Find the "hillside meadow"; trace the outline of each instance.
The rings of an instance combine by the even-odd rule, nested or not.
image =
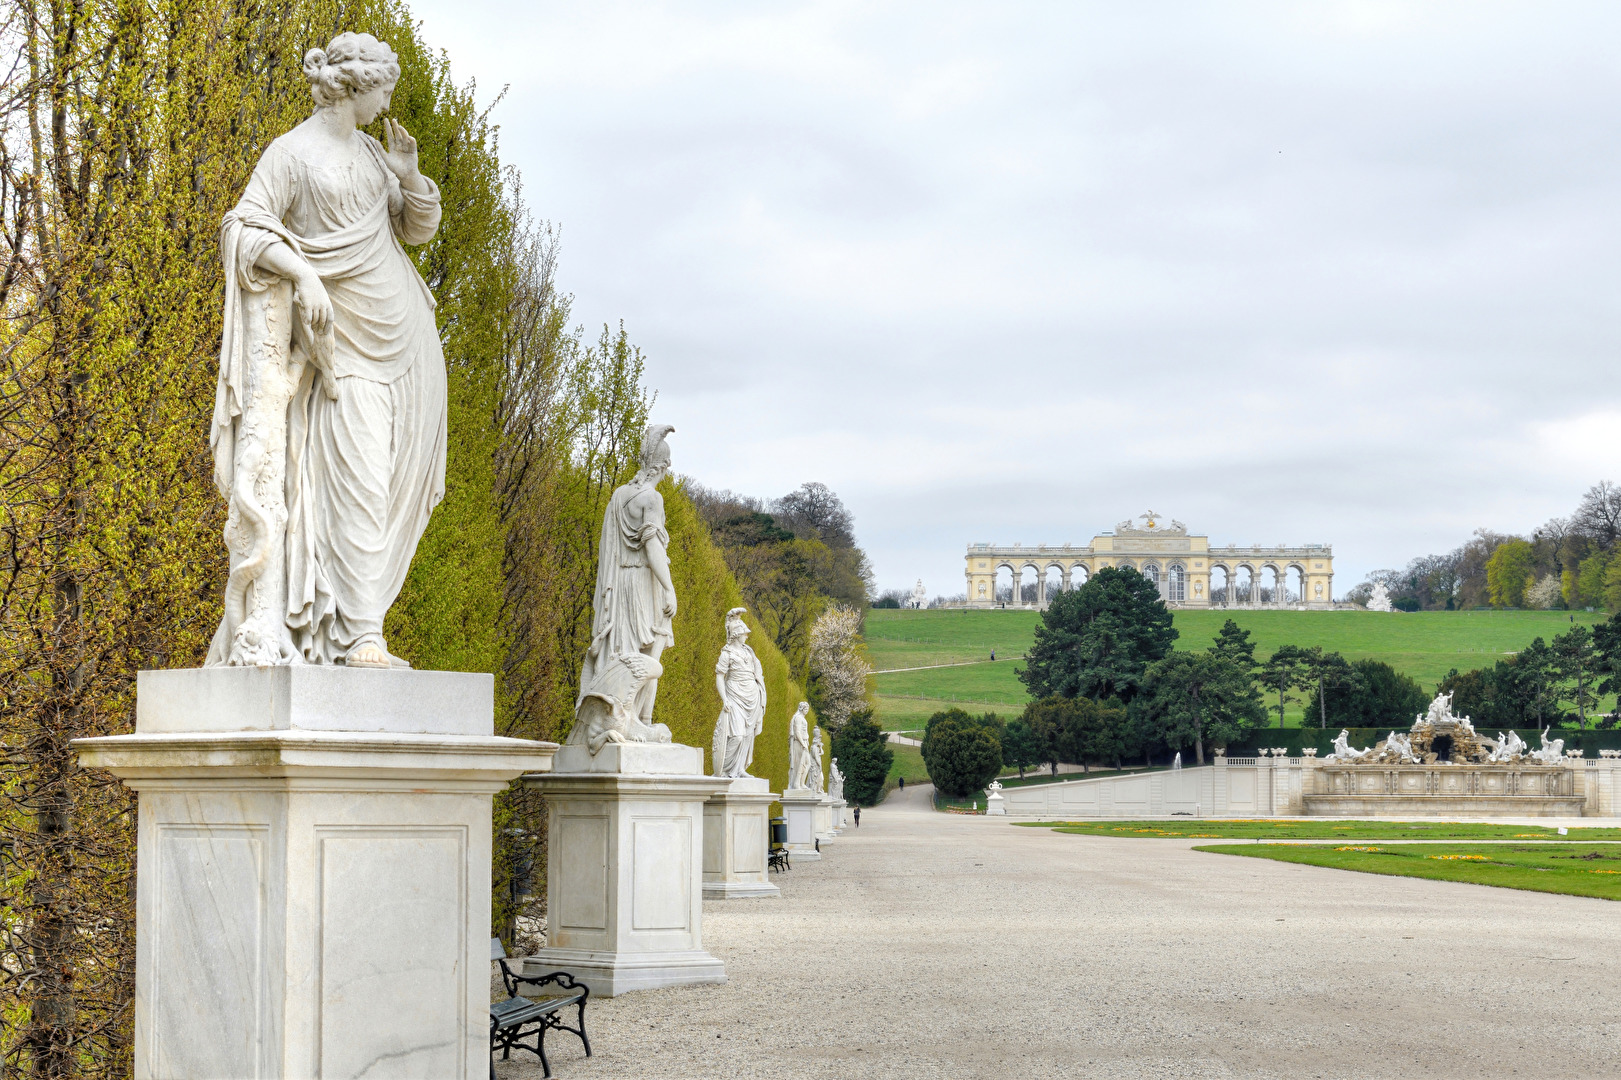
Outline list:
[[[1250,632],[1261,660],[1286,643],[1337,651],[1352,660],[1370,658],[1387,662],[1432,691],[1451,669],[1467,670],[1486,666],[1521,649],[1539,636],[1549,640],[1575,622],[1591,626],[1607,618],[1602,612],[1492,611],[1381,613],[1358,611],[1202,611],[1176,611],[1177,649],[1204,649],[1228,617]],[[866,641],[873,668],[878,719],[889,730],[918,725],[935,711],[955,706],[972,711],[1017,712],[1029,699],[1015,672],[1041,618],[1033,611],[871,610],[867,614]],[[1301,704],[1295,701],[1285,722],[1291,724],[1301,717]]]

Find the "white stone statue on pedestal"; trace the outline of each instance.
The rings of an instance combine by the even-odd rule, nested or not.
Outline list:
[[[828,788],[829,797],[836,801],[844,799],[843,789],[844,783],[844,777],[838,766],[838,760],[835,756],[830,763],[830,776]]]
[[[1385,585],[1377,582],[1373,585],[1366,607],[1368,611],[1390,612],[1394,610]]]
[[[809,778],[811,789],[818,793],[825,793],[825,782],[822,764],[825,753],[821,727],[817,726],[813,732],[809,760]]]
[[[671,458],[665,438],[675,428],[656,424],[647,427],[641,446],[641,467],[632,480],[614,491],[605,513],[600,543],[598,574],[593,600],[593,634],[583,665],[574,726],[567,740],[570,745],[586,744],[595,755],[606,742],[671,742],[669,728],[652,722],[662,651],[674,643],[672,624],[677,602],[669,565],[664,504],[656,486],[669,470]]]
[[[921,579],[918,579],[911,594],[911,606],[915,609],[925,609],[928,605],[928,598],[927,591]]]
[[[789,790],[814,790],[810,776],[812,768],[811,749],[807,719],[809,704],[802,701],[790,721],[790,747]]]
[[[447,431],[446,370],[430,292],[401,244],[427,243],[441,219],[440,191],[418,169],[417,142],[396,120],[383,120],[386,146],[359,129],[386,111],[401,70],[394,51],[368,34],[343,33],[305,56],[304,67],[317,107],[310,118],[268,145],[240,200],[223,221],[224,307],[219,373],[211,435],[216,486],[229,503],[225,535],[230,565],[223,616],[206,658],[208,666],[276,666],[303,662],[380,668],[408,666],[390,654],[383,637],[383,618],[397,596],[431,512],[444,496]]]
[[[755,739],[762,729],[767,696],[761,663],[746,642],[750,629],[740,616],[747,610],[739,606],[728,612],[726,620],[727,643],[722,649],[716,665],[716,689],[722,700],[722,709],[716,724],[713,740],[713,775],[735,778],[747,776]]]

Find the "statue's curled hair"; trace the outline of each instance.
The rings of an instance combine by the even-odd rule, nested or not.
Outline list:
[[[397,82],[400,72],[398,57],[389,45],[368,34],[345,32],[334,37],[326,49],[313,48],[306,53],[303,63],[303,71],[310,85],[312,95],[318,106],[331,106],[349,94],[364,93],[378,86]]]

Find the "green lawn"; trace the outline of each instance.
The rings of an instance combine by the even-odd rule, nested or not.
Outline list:
[[[1561,837],[1554,827],[1482,823],[1315,820],[1215,820],[1199,819],[1162,821],[1018,822],[1023,827],[1050,828],[1059,833],[1137,838],[1191,838],[1288,840],[1309,839],[1342,840],[1450,840],[1455,839],[1488,840],[1540,839],[1558,841],[1621,841],[1621,828],[1576,827]]]
[[[874,610],[867,612],[866,641],[873,668],[878,721],[888,729],[918,724],[940,709],[956,706],[969,711],[1012,715],[1029,699],[1008,657],[1023,657],[1041,616],[1030,611]],[[1318,645],[1352,659],[1381,659],[1414,678],[1430,693],[1451,668],[1462,670],[1486,666],[1528,644],[1537,635],[1548,639],[1570,627],[1571,613],[1544,611],[1488,611],[1412,613],[1248,611],[1176,611],[1173,623],[1180,633],[1177,648],[1205,649],[1227,617],[1250,631],[1262,660],[1283,644]],[[898,672],[892,669],[976,661],[969,666]],[[1602,613],[1575,613],[1576,621],[1590,626],[1606,618]],[[1303,706],[1294,701],[1285,723],[1298,723]],[[993,647],[999,660],[988,662]]]
[[[1244,856],[1369,873],[1425,878],[1621,901],[1621,849],[1607,845],[1532,845],[1492,844],[1458,845],[1317,845],[1255,844],[1199,846],[1197,851]]]

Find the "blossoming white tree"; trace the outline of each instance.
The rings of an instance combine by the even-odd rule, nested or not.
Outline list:
[[[858,611],[842,606],[834,606],[825,611],[816,621],[810,634],[810,669],[819,698],[818,711],[822,725],[832,732],[837,732],[854,712],[867,704],[867,680],[872,668],[860,655],[861,635],[861,617]]]

